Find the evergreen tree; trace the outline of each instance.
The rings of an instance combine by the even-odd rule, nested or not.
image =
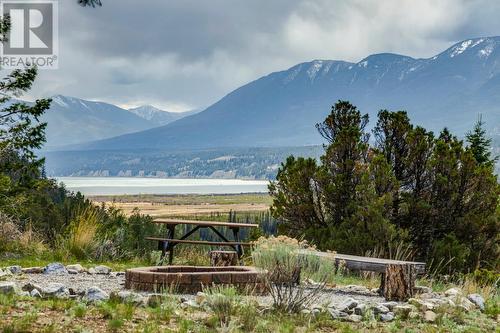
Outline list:
[[[474,157],[479,164],[485,164],[483,165],[493,166],[497,158],[491,158],[491,153],[490,149],[492,140],[486,137],[486,131],[484,128],[484,123],[482,120],[482,116],[480,115],[472,130],[466,134],[467,141],[469,144],[469,148],[474,156]]]
[[[314,159],[308,158],[295,158],[291,155],[281,166],[278,172],[276,181],[270,183],[269,188],[270,195],[274,198],[271,210],[272,215],[280,220],[280,230],[294,236],[298,236],[306,230],[311,228],[326,227],[326,223],[323,210],[319,198],[320,197],[318,184],[316,180],[316,176],[318,168]]]
[[[354,105],[346,101],[338,101],[332,108],[331,112],[323,122],[316,125],[319,132],[329,143],[326,147],[325,154],[321,157],[322,165],[318,176],[318,180],[323,192],[328,218],[333,225],[338,225],[345,219],[350,217],[354,212],[356,207],[355,198],[356,186],[361,182],[362,172],[360,172],[360,166],[365,163],[367,158],[369,134],[364,131],[368,121],[368,114],[363,115]]]
[[[82,6],[82,7],[91,6],[95,8],[97,6],[102,6],[102,4],[101,0],[77,0],[78,4]]]

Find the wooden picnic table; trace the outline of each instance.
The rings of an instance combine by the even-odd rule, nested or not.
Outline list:
[[[165,257],[167,251],[169,254],[169,264],[171,265],[173,261],[173,249],[178,244],[212,245],[229,246],[235,250],[239,259],[243,254],[243,246],[248,246],[250,243],[241,242],[239,234],[241,228],[257,228],[259,224],[237,223],[225,222],[203,221],[159,218],[152,222],[158,224],[163,224],[167,226],[167,233],[166,237],[146,237],[146,239],[158,242],[158,249],[162,251],[162,262]],[[220,242],[214,241],[190,240],[186,239],[198,230],[203,228],[207,228],[212,230],[221,240]],[[190,225],[195,227],[187,232],[179,238],[175,238],[175,228],[179,225]],[[219,227],[227,227],[232,231],[234,240],[229,240],[221,233],[216,228]]]

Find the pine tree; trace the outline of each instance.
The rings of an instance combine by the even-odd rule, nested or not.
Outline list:
[[[102,6],[102,4],[101,0],[77,0],[78,4],[83,7],[90,6],[94,7],[95,8],[97,6]]]
[[[477,162],[482,165],[493,166],[497,158],[491,158],[491,153],[490,149],[492,140],[486,137],[486,131],[484,128],[484,124],[485,124],[482,120],[482,116],[480,115],[477,120],[472,131],[467,133],[466,137],[469,144],[469,148]]]
[[[33,178],[39,176],[40,170],[44,160],[37,158],[35,151],[41,148],[45,140],[45,123],[40,122],[40,118],[50,105],[50,99],[41,99],[30,105],[19,102],[11,102],[12,98],[17,98],[30,89],[37,75],[37,68],[29,65],[27,68],[14,70],[7,76],[0,81],[0,105],[5,106],[0,111],[0,172],[6,174],[16,183],[27,183]],[[6,41],[10,26],[10,17],[0,19],[0,40]]]
[[[356,187],[361,181],[360,165],[366,163],[368,151],[368,143],[369,135],[365,131],[368,120],[368,114],[363,115],[354,105],[346,101],[338,101],[332,108],[331,112],[323,122],[316,125],[319,132],[329,143],[326,147],[325,154],[321,157],[322,167],[319,172],[318,181],[323,192],[328,218],[333,225],[338,225],[345,219],[350,217],[356,209]]]

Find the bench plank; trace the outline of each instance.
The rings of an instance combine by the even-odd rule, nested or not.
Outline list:
[[[426,264],[423,262],[415,262],[395,260],[350,255],[340,254],[335,254],[335,260],[338,265],[341,261],[345,262],[345,267],[351,270],[370,271],[382,273],[385,273],[386,267],[389,265],[409,265],[414,266],[417,274],[424,274]],[[316,255],[322,257],[332,257],[332,253],[320,252],[315,252],[307,251],[307,253]]]
[[[240,242],[226,242],[206,241],[186,240],[172,239],[157,237],[146,237],[147,240],[160,241],[174,243],[194,244],[205,245],[213,245],[230,246],[239,245],[246,246],[250,246],[251,244],[250,243]]]
[[[207,221],[186,220],[178,219],[170,219],[158,218],[153,220],[153,223],[161,224],[174,225],[182,224],[189,225],[196,225],[204,227],[212,226],[215,227],[242,228],[255,228],[260,226],[258,224],[240,223],[223,222]]]

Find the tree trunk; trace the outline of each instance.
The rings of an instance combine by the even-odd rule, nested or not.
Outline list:
[[[391,264],[387,266],[384,274],[382,274],[380,293],[389,301],[405,301],[412,297],[415,284],[416,274],[414,265]]]
[[[210,258],[211,266],[237,266],[238,264],[238,255],[236,252],[232,251],[210,251],[209,256],[210,254]]]

